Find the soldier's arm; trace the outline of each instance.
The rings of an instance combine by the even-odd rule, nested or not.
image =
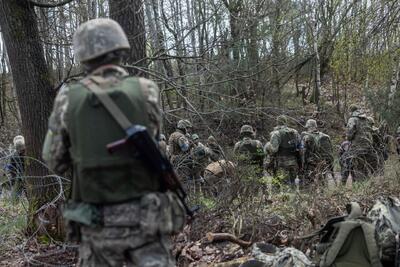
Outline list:
[[[63,85],[55,99],[53,110],[51,115],[49,119],[49,124],[47,133],[45,139],[42,156],[44,160],[47,164],[50,169],[60,174],[65,172],[71,165],[71,158],[69,152],[70,142],[69,135],[67,129],[67,119],[68,97],[69,86]]]
[[[141,89],[144,96],[145,96],[146,102],[147,111],[150,122],[149,132],[151,136],[155,137],[158,141],[158,136],[160,132],[161,128],[161,123],[162,119],[161,112],[161,108],[159,104],[159,89],[157,85],[153,81],[143,78],[138,78],[141,85]]]

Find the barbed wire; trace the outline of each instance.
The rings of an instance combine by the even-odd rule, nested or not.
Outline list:
[[[64,194],[66,187],[71,182],[69,178],[53,174],[52,172],[44,162],[32,157],[19,155],[13,148],[2,145],[0,149],[0,187],[1,191],[0,200],[11,203],[13,205],[21,205],[24,213],[18,215],[25,215],[28,224],[28,218],[35,218],[35,230],[24,238],[24,242],[20,246],[14,247],[9,247],[10,250],[18,249],[26,263],[33,266],[73,266],[76,262],[73,260],[67,264],[64,259],[60,262],[54,261],[53,257],[67,253],[76,253],[78,246],[54,239],[52,234],[48,230],[48,226],[53,222],[45,216],[52,211],[57,210],[66,199]],[[40,192],[50,188],[54,196],[38,207],[34,210],[31,210],[32,207],[30,191]],[[49,174],[41,176],[30,176],[24,174],[25,165],[28,165],[43,168]],[[46,247],[55,247],[45,252],[40,246],[38,239],[46,239]],[[36,244],[37,249],[36,253],[32,253],[31,245]],[[27,200],[28,206],[25,205]],[[8,243],[4,242],[5,246]]]

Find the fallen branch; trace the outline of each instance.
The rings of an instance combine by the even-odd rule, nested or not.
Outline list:
[[[207,241],[208,240],[211,244],[212,242],[225,241],[229,241],[233,243],[235,243],[243,247],[248,247],[252,245],[252,242],[242,240],[231,234],[227,233],[212,233],[210,232],[206,234]]]

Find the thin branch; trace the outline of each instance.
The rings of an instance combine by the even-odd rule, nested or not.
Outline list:
[[[67,4],[73,1],[74,0],[66,0],[62,1],[59,3],[40,3],[30,0],[29,3],[30,4],[37,7],[44,8],[50,8],[59,7]]]

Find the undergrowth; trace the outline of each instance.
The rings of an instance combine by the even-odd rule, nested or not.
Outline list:
[[[400,197],[400,167],[397,160],[394,156],[386,163],[384,175],[371,177],[364,181],[353,181],[351,188],[347,185],[328,186],[327,183],[320,183],[301,190],[283,185],[279,190],[273,189],[265,183],[265,178],[259,178],[249,169],[241,168],[236,176],[225,180],[214,192],[218,194],[208,194],[207,189],[198,191],[196,197],[191,197],[191,202],[199,204],[202,208],[191,228],[191,240],[199,240],[208,232],[225,232],[234,234],[240,238],[253,241],[264,241],[273,243],[277,245],[290,245],[300,248],[303,242],[301,237],[317,230],[331,217],[346,214],[346,205],[353,201],[358,202],[365,213],[379,197],[391,196]]]

